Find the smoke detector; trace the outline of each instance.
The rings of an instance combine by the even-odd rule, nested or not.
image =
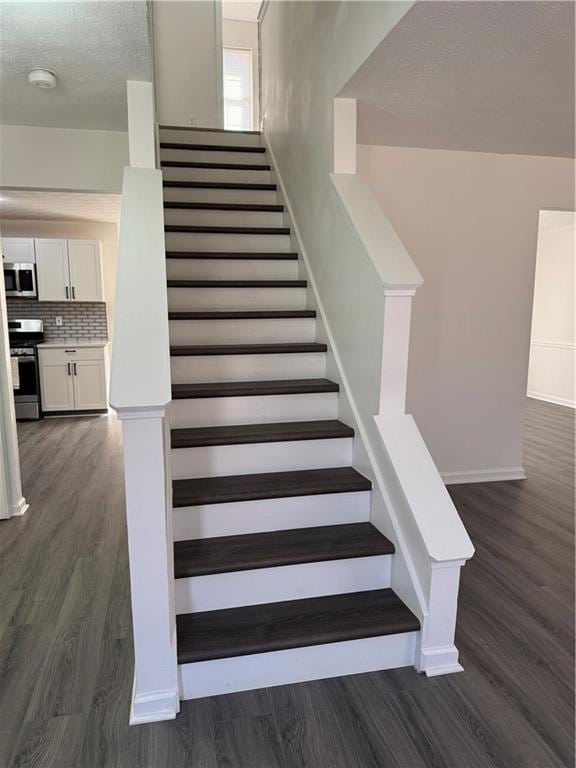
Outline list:
[[[37,88],[50,89],[55,87],[56,83],[56,76],[51,72],[44,69],[31,69],[28,74],[28,78],[29,84]]]

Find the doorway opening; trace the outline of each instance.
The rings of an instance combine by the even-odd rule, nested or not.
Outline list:
[[[575,379],[576,357],[575,283],[576,269],[576,212],[541,210],[539,218],[538,239],[535,278],[527,393],[529,397],[565,406],[576,407],[576,383]]]

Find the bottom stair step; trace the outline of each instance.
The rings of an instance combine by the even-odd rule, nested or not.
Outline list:
[[[261,653],[418,631],[420,627],[419,621],[391,589],[376,590],[213,611],[177,616],[178,664],[185,664]]]

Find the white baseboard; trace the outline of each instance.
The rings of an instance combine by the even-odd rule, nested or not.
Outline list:
[[[441,472],[442,479],[446,485],[459,484],[493,482],[526,479],[526,473],[522,466],[515,467],[496,469],[459,471],[447,472]]]
[[[563,406],[571,408],[576,409],[576,401],[568,399],[556,397],[552,395],[549,395],[532,391],[527,391],[527,397],[551,403],[557,405]]]

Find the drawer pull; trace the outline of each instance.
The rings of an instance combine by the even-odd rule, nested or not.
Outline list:
[[[65,349],[65,352],[68,353],[75,353],[78,351],[75,349]]]

